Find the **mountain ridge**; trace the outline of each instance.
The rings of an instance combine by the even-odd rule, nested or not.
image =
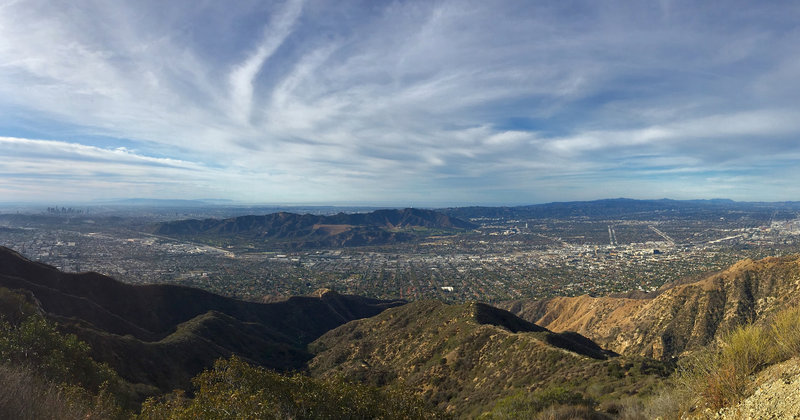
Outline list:
[[[506,311],[478,302],[450,305],[438,301],[422,300],[387,310],[374,317],[353,321],[328,332],[312,343],[309,348],[315,355],[309,364],[311,375],[318,377],[338,377],[383,386],[401,383],[413,390],[427,401],[458,417],[476,417],[500,398],[535,389],[568,386],[590,393],[610,385],[621,393],[638,391],[626,387],[624,375],[615,376],[614,367],[631,366],[630,360],[603,349],[577,333],[556,333],[521,319]],[[642,360],[639,364],[646,365],[658,362]],[[604,385],[591,385],[596,382]]]
[[[322,247],[378,245],[408,241],[417,238],[412,229],[436,229],[452,231],[461,231],[476,228],[474,224],[431,210],[408,208],[401,210],[382,209],[367,213],[348,214],[344,213],[328,216],[281,212],[258,216],[252,215],[221,219],[195,219],[165,222],[156,225],[152,230],[153,234],[203,240],[208,237],[247,240],[252,242],[292,248],[317,248]]]
[[[536,301],[514,301],[496,304],[525,319],[555,331],[574,331],[585,335],[605,348],[624,354],[635,354],[665,360],[711,343],[722,333],[736,326],[765,320],[778,308],[797,304],[800,300],[800,255],[780,257],[769,257],[758,261],[742,260],[727,269],[694,282],[678,284],[661,290],[655,297],[641,299],[581,296],[575,297],[558,297]]]
[[[678,213],[687,218],[718,218],[721,211],[736,211],[735,217],[754,217],[767,220],[776,212],[782,216],[793,217],[800,208],[800,202],[795,201],[773,202],[742,202],[725,199],[694,200],[650,199],[643,200],[626,198],[614,198],[589,201],[554,202],[529,205],[492,207],[484,206],[452,207],[438,210],[455,217],[466,219],[492,217],[538,219],[555,218],[559,219],[584,218],[631,220],[674,219]]]
[[[328,291],[317,296],[299,296],[275,303],[245,302],[182,286],[166,285],[129,285],[96,273],[64,273],[50,266],[28,260],[18,253],[0,246],[0,287],[25,290],[33,296],[44,314],[59,323],[61,329],[74,334],[91,345],[94,357],[101,362],[107,362],[129,380],[155,386],[166,391],[179,387],[187,387],[190,378],[218,358],[238,354],[257,364],[280,370],[303,369],[311,356],[306,350],[306,345],[327,331],[354,319],[372,316],[390,307],[405,304],[403,300],[380,300],[340,294]],[[175,373],[155,376],[137,373],[162,371]]]

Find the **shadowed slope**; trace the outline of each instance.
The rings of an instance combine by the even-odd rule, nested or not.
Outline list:
[[[327,331],[352,320],[375,315],[387,308],[403,304],[403,301],[384,301],[328,292],[316,297],[294,297],[285,301],[265,304],[241,301],[186,287],[163,285],[134,286],[94,273],[71,274],[61,272],[50,266],[33,262],[6,248],[0,248],[0,286],[25,290],[33,295],[46,315],[58,321],[63,329],[73,332],[92,346],[95,358],[108,363],[129,380],[155,385],[164,390],[187,386],[190,378],[221,356],[237,354],[257,364],[281,370],[302,369],[310,356],[305,349],[306,345]]]

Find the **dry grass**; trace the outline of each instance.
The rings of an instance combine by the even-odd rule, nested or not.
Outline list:
[[[681,418],[681,397],[671,390],[663,390],[663,391],[647,401],[642,410],[642,418],[647,419],[661,418],[663,420],[677,420]]]
[[[699,407],[707,407],[715,411],[738,402],[749,394],[751,383],[751,376],[770,364],[777,361],[775,340],[769,330],[755,325],[740,326],[722,337],[717,347],[696,353],[683,361],[678,377],[679,392],[684,394],[684,412]]]
[[[721,363],[737,371],[738,376],[747,377],[757,372],[766,366],[777,361],[775,338],[768,330],[754,324],[737,328],[727,335],[723,337],[722,342]]]
[[[611,420],[611,417],[603,413],[598,412],[587,406],[582,406],[566,405],[564,406],[550,407],[541,412],[533,418],[537,420],[573,420],[577,419],[592,420]]]
[[[788,359],[796,356],[800,356],[800,306],[798,306],[778,313],[773,320],[772,327],[772,332],[777,345],[777,350],[781,359]]]
[[[25,369],[5,366],[0,366],[0,382],[2,386],[0,390],[0,418],[25,420],[50,419],[82,419],[87,418],[88,410],[76,404],[73,397],[61,387],[47,383],[38,378],[30,371]]]
[[[721,337],[717,346],[697,353],[682,361],[677,378],[676,394],[680,394],[679,399],[685,401],[682,407],[683,412],[707,408],[715,412],[720,409],[737,403],[748,396],[753,391],[755,375],[770,365],[783,361],[800,354],[800,307],[794,307],[779,312],[768,325],[747,325],[738,327]]]
[[[57,385],[44,380],[31,370],[25,368],[5,365],[0,365],[0,419],[39,420],[69,420],[120,419],[129,417],[116,404],[112,396],[103,389],[96,395],[92,395],[82,388],[72,385]]]

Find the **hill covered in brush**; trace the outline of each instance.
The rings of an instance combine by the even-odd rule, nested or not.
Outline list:
[[[316,355],[309,364],[311,375],[326,378],[340,377],[382,386],[403,385],[413,390],[428,402],[460,418],[476,416],[491,409],[505,398],[524,400],[536,397],[536,392],[544,390],[572,398],[568,402],[592,405],[602,400],[612,400],[624,395],[652,392],[669,370],[666,365],[641,358],[624,358],[605,350],[576,333],[555,333],[519,318],[508,312],[480,303],[449,305],[435,301],[419,301],[385,311],[377,316],[348,323],[327,333],[312,343],[310,348]]]
[[[615,389],[634,391],[623,383],[629,375],[648,379],[635,385],[642,392],[650,392],[665,368],[656,362],[619,358],[576,333],[553,333],[502,310],[480,303],[452,305],[431,301],[412,302],[376,300],[327,292],[268,304],[238,301],[191,288],[159,285],[132,286],[95,273],[64,273],[46,265],[30,261],[11,250],[0,248],[0,286],[23,296],[33,312],[58,325],[60,333],[71,333],[87,344],[86,350],[96,362],[107,364],[140,394],[161,394],[178,388],[197,393],[200,372],[213,372],[214,361],[234,356],[255,370],[233,362],[236,368],[253,375],[253,380],[283,383],[286,387],[284,398],[297,394],[296,387],[319,387],[326,392],[341,388],[345,399],[364,394],[368,401],[380,401],[382,393],[415,396],[397,410],[437,408],[458,415],[477,414],[491,408],[502,398],[523,398],[540,389],[555,390],[557,398],[546,397],[547,403],[580,402],[590,406],[611,383]],[[150,402],[151,412],[179,416],[214,401],[187,399],[181,393]],[[310,379],[271,376],[265,371],[307,371]],[[248,381],[228,383],[239,388],[219,391],[239,395],[252,385]],[[280,410],[296,410],[293,402]],[[346,388],[355,383],[367,388]],[[421,406],[413,402],[418,398],[425,402]]]
[[[368,213],[348,214],[342,213],[330,216],[280,212],[261,216],[243,216],[225,219],[184,220],[160,223],[152,230],[154,234],[191,239],[221,245],[241,246],[245,244],[257,247],[266,245],[294,249],[302,248],[341,247],[390,244],[409,241],[424,235],[456,232],[475,228],[475,224],[431,210],[408,208],[401,210],[379,210]]]

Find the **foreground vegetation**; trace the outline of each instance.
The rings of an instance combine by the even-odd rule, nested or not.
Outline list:
[[[678,400],[684,402],[678,406],[681,413],[701,413],[716,412],[720,409],[738,403],[751,394],[757,385],[753,380],[756,374],[768,367],[800,355],[800,307],[791,307],[778,312],[767,323],[742,325],[725,334],[717,344],[701,350],[681,361],[675,380],[674,392]]]
[[[149,399],[143,404],[140,419],[226,419],[231,418],[264,419],[268,418],[315,419],[388,419],[393,418],[416,419],[440,418],[445,416],[425,406],[421,400],[399,389],[383,389],[337,380],[324,380],[312,378],[301,374],[281,375],[262,368],[249,365],[237,357],[217,360],[213,369],[204,372],[194,378],[195,396],[188,399],[183,391],[177,391],[157,399]]]
[[[59,333],[53,324],[43,317],[25,295],[0,287],[0,381],[4,388],[0,396],[0,418],[31,419],[60,418],[116,418],[125,417],[124,406],[130,406],[132,399],[132,389],[107,365],[98,363],[89,356],[89,346],[73,335]]]

